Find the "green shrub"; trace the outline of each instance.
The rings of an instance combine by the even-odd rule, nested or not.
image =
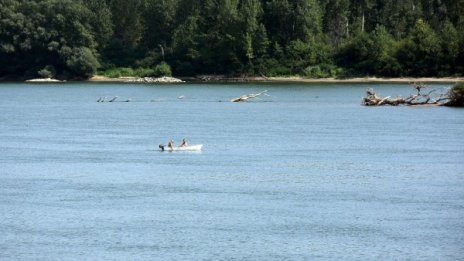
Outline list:
[[[125,76],[129,76],[128,74],[132,75],[133,74],[133,70],[130,68],[119,67],[115,68],[111,68],[104,71],[100,72],[101,75],[111,78],[117,78]]]
[[[458,82],[460,83],[456,83],[449,92],[448,95],[450,99],[450,100],[447,105],[451,106],[460,107],[464,107],[464,82]]]
[[[133,69],[132,68],[128,68],[122,67],[124,68],[121,68],[119,72],[121,75],[121,77],[134,77],[135,74]]]
[[[133,64],[139,68],[148,68],[153,67],[156,63],[157,60],[158,62],[161,58],[158,52],[150,51],[149,51],[144,58],[135,61],[135,63]]]
[[[155,71],[154,69],[148,68],[137,68],[133,70],[134,77],[148,77],[154,75]]]
[[[55,70],[53,66],[49,65],[47,65],[47,66],[37,72],[38,76],[42,78],[53,78],[55,74]]]
[[[166,76],[172,76],[172,74],[171,67],[165,62],[161,62],[161,63],[155,66],[153,70],[153,76],[157,77]]]
[[[343,74],[342,69],[335,66],[336,65],[324,64],[319,64],[321,65],[309,66],[303,70],[303,74],[305,77],[312,78],[322,78],[337,77]]]
[[[273,67],[268,69],[266,73],[266,75],[270,77],[283,76],[292,76],[293,74],[291,69],[287,67],[279,65],[280,66]]]
[[[148,77],[154,75],[154,69],[146,68],[138,68],[134,69],[129,67],[118,67],[114,68],[108,69],[99,73],[100,74],[107,77],[111,78],[128,77]]]
[[[80,47],[78,48],[73,48],[70,57],[66,60],[66,64],[73,73],[78,76],[85,76],[87,77],[95,74],[97,69],[100,65],[97,59],[89,48],[85,47]]]

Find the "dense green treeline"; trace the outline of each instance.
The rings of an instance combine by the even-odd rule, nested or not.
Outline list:
[[[0,77],[47,77],[52,76],[64,78],[85,77],[95,74],[98,70],[117,75],[125,70],[140,75],[174,74],[183,76],[201,74],[254,75],[276,76],[281,75],[299,75],[307,77],[380,76],[451,76],[464,74],[464,0],[34,0],[0,0]]]

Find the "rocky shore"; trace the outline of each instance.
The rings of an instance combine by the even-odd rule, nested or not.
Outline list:
[[[169,77],[127,77],[111,78],[97,75],[83,81],[96,82],[145,83],[172,83],[195,82],[227,82],[231,83],[236,82],[255,82],[298,83],[329,83],[327,84],[336,83],[415,83],[449,83],[464,82],[464,77],[453,77],[435,78],[431,77],[415,78],[411,77],[397,78],[381,78],[371,77],[349,78],[345,79],[329,78],[311,79],[299,77],[262,77],[258,76],[254,77],[230,77],[219,75],[201,75],[194,77],[183,77],[179,78]],[[44,83],[63,82],[59,80],[48,78],[43,79],[36,79],[26,80],[26,82]],[[8,81],[8,79],[0,79],[0,81]]]
[[[127,80],[127,82],[147,83],[180,83],[184,82],[183,80],[176,78],[172,77],[168,77],[164,76],[165,77],[157,77],[159,78],[153,77],[148,77],[136,78]]]
[[[320,84],[329,83],[415,83],[449,83],[464,82],[464,77],[444,77],[440,78],[430,77],[421,77],[417,78],[413,77],[381,78],[373,77],[340,78],[305,78],[297,76],[285,77],[266,77],[262,76],[240,77],[230,77],[219,75],[200,75],[200,76],[189,78],[185,78],[186,81],[215,82],[265,82],[296,83],[322,83]]]
[[[99,75],[95,76],[91,77],[93,78],[88,79],[88,81],[93,82],[117,82],[138,83],[180,83],[185,82],[182,80],[177,78],[164,76],[162,77],[127,77],[111,78],[103,76],[97,76]]]

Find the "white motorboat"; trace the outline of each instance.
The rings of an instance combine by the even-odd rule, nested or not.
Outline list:
[[[176,147],[170,148],[166,146],[162,145],[159,145],[160,150],[163,151],[201,151],[203,146],[202,144],[197,144],[199,145],[191,145],[183,147]]]

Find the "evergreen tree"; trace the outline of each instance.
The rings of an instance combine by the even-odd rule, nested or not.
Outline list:
[[[441,75],[445,75],[448,73],[458,73],[457,68],[457,58],[459,55],[459,50],[460,44],[458,31],[455,28],[451,22],[447,21],[444,25],[439,34],[440,38],[441,50],[439,60],[439,67],[440,65],[439,74]]]
[[[210,73],[234,73],[239,72],[243,69],[243,65],[238,55],[240,50],[244,50],[240,47],[239,40],[242,33],[238,17],[238,0],[227,0],[219,1],[211,0],[206,2],[205,11],[204,15],[206,19],[204,26],[207,31],[202,39],[201,50],[204,66]]]
[[[418,0],[386,0],[385,3],[384,8],[381,9],[379,15],[380,18],[379,23],[385,26],[387,29],[397,40],[405,38],[411,31],[414,27],[417,20],[422,16],[421,12],[420,3],[416,3]]]
[[[370,26],[374,26],[376,25],[372,24],[370,19],[371,19],[376,16],[372,16],[372,11],[374,4],[374,0],[351,0],[351,11],[353,15],[352,18],[353,22],[352,23],[355,27],[355,31],[357,31],[364,32],[369,31]]]
[[[405,75],[418,76],[424,76],[437,75],[438,70],[438,66],[441,48],[439,39],[436,34],[426,22],[422,20],[418,20],[415,27],[409,36],[403,40],[397,54],[398,60],[403,66],[403,72]]]
[[[325,8],[326,10],[324,18],[324,30],[330,38],[332,45],[337,51],[340,46],[343,37],[349,37],[349,10],[350,0],[334,0],[328,2]]]
[[[318,35],[322,32],[322,12],[316,0],[295,0],[294,7],[291,18],[293,35],[292,40],[299,39],[303,41],[308,41]]]
[[[280,45],[285,44],[292,39],[291,34],[293,30],[293,23],[291,22],[292,10],[292,6],[288,0],[272,0],[270,1],[266,1],[265,6],[265,12],[264,17],[265,25],[267,29],[271,41],[279,44]]]
[[[92,28],[92,33],[97,45],[98,50],[101,51],[106,47],[114,33],[113,28],[112,15],[111,11],[109,7],[105,1],[97,0],[84,0],[83,2],[85,6],[89,9],[90,20],[89,22]]]
[[[263,11],[260,1],[256,0],[243,0],[240,4],[239,11],[241,15],[240,22],[240,27],[243,28],[240,39],[240,44],[242,48],[244,60],[241,63],[246,64],[247,72],[254,73],[253,64],[256,59],[262,59],[266,55],[269,42],[267,36],[265,27],[261,22]]]
[[[145,0],[111,0],[110,3],[114,27],[114,35],[104,51],[104,58],[111,64],[119,66],[132,66],[141,55],[137,53],[139,49],[142,38],[143,40],[144,24],[142,13],[146,5]]]
[[[0,45],[0,63],[7,66],[1,66],[0,74],[24,75],[29,78],[37,76],[39,71],[48,66],[53,66],[59,75],[69,72],[79,75],[85,75],[89,72],[94,72],[99,64],[92,61],[96,61],[97,53],[96,49],[97,43],[94,38],[91,24],[88,19],[93,13],[79,2],[68,0],[52,0],[50,1],[2,1],[0,25],[1,30]],[[80,60],[89,59],[94,66],[88,70],[74,71],[69,67],[70,51],[74,48],[85,49],[85,55]]]
[[[302,73],[319,77],[338,70],[335,66],[341,66],[348,72],[360,75],[371,74],[386,76],[406,75],[411,76],[460,75],[464,74],[464,1],[460,0],[100,0],[0,0],[0,77],[11,75],[30,77],[49,75],[61,77],[88,76],[102,63],[104,69],[116,66],[153,68],[162,62],[171,67],[175,74],[188,75],[203,73],[288,75]]]
[[[164,48],[170,44],[172,35],[176,24],[176,12],[178,5],[178,0],[147,0],[147,4],[145,9],[143,13],[144,17],[145,24],[144,33],[144,43],[147,47],[152,49],[157,48],[161,45]]]
[[[190,16],[181,24],[175,29],[172,37],[172,41],[173,57],[175,59],[174,63],[173,61],[174,67],[173,67],[175,75],[177,73],[187,75],[193,75],[202,72],[199,70],[200,66],[200,59],[201,57],[199,49],[200,48],[198,40],[200,35],[198,18],[194,16]]]

